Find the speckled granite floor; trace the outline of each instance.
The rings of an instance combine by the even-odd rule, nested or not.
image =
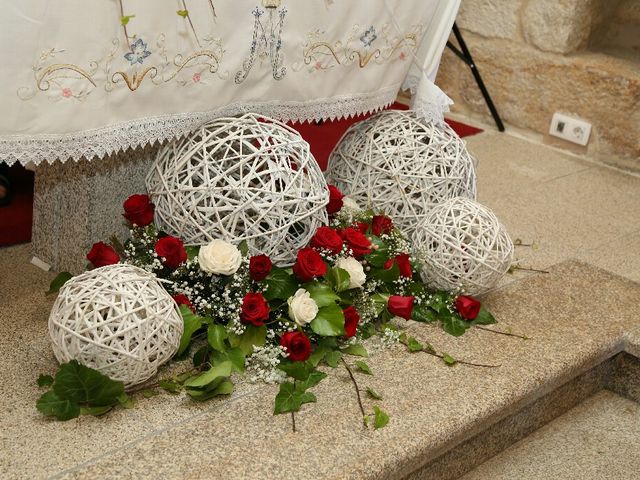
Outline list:
[[[389,426],[377,432],[361,429],[358,408],[347,375],[339,371],[317,388],[318,404],[305,407],[297,417],[299,432],[292,434],[288,416],[272,417],[272,387],[242,385],[229,400],[196,405],[183,398],[166,395],[140,400],[132,411],[117,410],[100,419],[86,417],[62,424],[44,420],[33,407],[39,392],[34,382],[39,373],[53,370],[55,363],[47,340],[46,321],[52,299],[43,296],[51,277],[28,264],[29,246],[0,249],[0,338],[3,394],[0,398],[0,477],[5,478],[276,478],[405,478],[459,445],[500,422],[517,427],[518,411],[546,401],[548,394],[562,389],[587,395],[599,385],[592,382],[573,389],[576,378],[589,378],[593,369],[622,350],[640,356],[640,324],[636,312],[640,295],[638,245],[640,179],[597,167],[507,136],[489,133],[470,138],[469,145],[479,159],[479,199],[495,210],[515,238],[539,243],[538,251],[521,247],[518,255],[533,267],[546,268],[571,256],[596,263],[628,278],[622,278],[582,263],[571,262],[552,267],[549,276],[517,272],[486,298],[489,306],[500,320],[500,326],[532,337],[526,341],[475,330],[457,340],[430,326],[408,324],[412,334],[459,358],[503,365],[496,369],[443,366],[439,360],[421,354],[409,355],[399,347],[376,355],[368,361],[375,373],[366,383],[386,396],[383,405],[392,417]]]

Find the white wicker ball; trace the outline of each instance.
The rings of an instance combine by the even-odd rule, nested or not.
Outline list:
[[[146,180],[147,189],[156,206],[155,215],[156,224],[162,229],[181,238],[186,245],[204,245],[215,239],[223,239],[236,244],[246,239],[251,253],[263,253],[269,255],[276,265],[291,265],[295,260],[295,252],[308,243],[318,227],[327,223],[328,188],[323,174],[310,152],[309,146],[296,131],[280,122],[249,113],[237,118],[220,118],[204,125],[190,136],[171,142],[161,150]]]
[[[474,163],[466,148],[465,144],[448,125],[441,126],[419,119],[413,111],[386,110],[352,126],[344,135],[330,156],[327,172],[327,179],[359,204],[390,215],[396,224],[409,236],[418,222],[426,216],[433,206],[453,197],[462,196],[475,199],[476,191],[476,179]]]
[[[424,282],[434,288],[473,295],[479,295],[491,289],[509,269],[513,258],[513,244],[506,230],[491,210],[470,199],[459,197],[447,201],[433,208],[430,212],[417,226],[412,238],[414,253],[423,265],[421,274]]]
[[[80,363],[95,369],[115,380],[121,381],[128,387],[142,383],[157,373],[158,367],[171,358],[178,349],[184,326],[176,303],[152,274],[135,266],[123,264],[115,264],[88,271],[69,280],[61,289],[51,311],[48,325],[54,353],[58,361],[62,363],[75,359]]]

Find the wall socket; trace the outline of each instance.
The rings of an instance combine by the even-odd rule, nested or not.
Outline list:
[[[586,121],[569,116],[558,112],[553,115],[550,127],[549,134],[563,139],[576,144],[586,146],[588,142],[591,131],[592,125]]]

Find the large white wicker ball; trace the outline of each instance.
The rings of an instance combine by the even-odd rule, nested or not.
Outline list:
[[[71,279],[62,287],[54,304],[49,319],[49,331],[55,356],[60,363],[76,360],[80,363],[95,369],[115,380],[121,381],[128,387],[142,383],[157,373],[158,367],[171,358],[177,351],[183,331],[183,322],[176,303],[152,274],[135,266],[123,264],[115,264],[88,271]]]
[[[390,215],[396,224],[409,236],[417,223],[428,214],[433,206],[453,197],[462,196],[475,199],[476,191],[476,177],[473,159],[469,154],[464,143],[447,124],[441,126],[418,118],[413,111],[386,110],[352,126],[344,135],[330,156],[327,172],[327,179],[362,206],[367,206]]]
[[[505,228],[490,209],[470,199],[459,197],[447,201],[435,207],[431,211],[417,226],[412,239],[415,256],[423,263],[422,274],[423,281],[433,288],[464,293],[472,295],[480,295],[493,287],[510,268],[513,256],[513,244]]]
[[[188,245],[203,245],[220,238],[236,244],[243,240],[247,241],[251,253],[265,253],[277,264],[286,265],[294,263],[296,251],[308,243],[318,227],[327,223],[328,188],[325,179],[306,142],[297,132],[280,122],[249,113],[237,118],[220,118],[204,125],[190,136],[171,142],[161,150],[146,180],[147,189],[155,205],[155,221],[160,228],[179,237]]]

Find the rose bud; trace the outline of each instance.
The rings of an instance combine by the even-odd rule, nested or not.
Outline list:
[[[327,266],[319,254],[313,248],[304,248],[298,251],[296,263],[293,266],[293,272],[300,281],[304,282],[308,282],[317,277],[324,276],[327,272]]]
[[[92,247],[86,257],[96,268],[108,265],[116,264],[120,262],[120,258],[114,248],[103,242],[97,242]]]
[[[258,255],[250,257],[249,268],[250,275],[253,280],[257,282],[264,280],[268,276],[272,269],[272,262],[267,255]]]
[[[389,296],[387,307],[389,312],[393,315],[398,316],[407,320],[410,320],[413,309],[414,297],[412,296]]]
[[[342,208],[343,204],[343,199],[344,195],[338,188],[332,185],[328,185],[329,195],[329,202],[326,207],[328,214],[332,215],[338,212]]]
[[[468,296],[458,296],[455,301],[455,307],[461,317],[467,320],[473,320],[478,316],[481,307],[481,303],[476,299],[472,297]]]
[[[161,238],[156,242],[155,249],[156,252],[166,266],[171,269],[176,269],[187,260],[187,254],[185,249],[181,240],[172,236],[167,236],[162,238]]]
[[[153,222],[155,205],[150,200],[149,195],[133,194],[123,203],[124,211],[123,216],[132,224],[138,226],[146,226]]]
[[[240,318],[243,324],[252,324],[255,326],[262,326],[267,319],[269,318],[270,308],[266,300],[261,293],[248,292],[245,296],[242,304]]]
[[[311,356],[311,343],[304,333],[296,331],[294,332],[288,332],[283,334],[280,340],[280,345],[284,347],[288,355],[288,358],[293,361],[305,361]]]

